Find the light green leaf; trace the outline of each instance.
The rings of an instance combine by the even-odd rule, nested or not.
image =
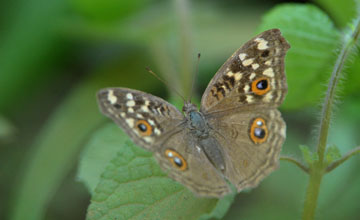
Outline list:
[[[330,163],[336,160],[341,158],[341,153],[339,149],[336,145],[334,145],[329,147],[328,148],[326,154],[326,159],[327,163]]]
[[[260,31],[272,28],[279,28],[291,46],[286,58],[285,62],[288,85],[288,94],[282,107],[289,109],[293,109],[308,105],[313,105],[318,102],[325,89],[324,85],[329,77],[336,57],[335,50],[337,45],[340,40],[340,36],[338,31],[334,26],[332,22],[326,14],[316,7],[312,5],[296,4],[285,4],[275,8],[265,15],[259,29]]]
[[[92,220],[107,219],[199,219],[222,218],[233,201],[234,195],[225,196],[222,200],[206,198],[199,198],[183,186],[167,177],[153,157],[152,154],[133,144],[129,139],[125,141],[124,136],[120,134],[122,130],[114,124],[110,124],[96,132],[89,144],[88,148],[93,148],[92,151],[95,152],[94,148],[98,148],[98,152],[108,149],[118,149],[117,154],[108,162],[106,167],[100,177],[92,197],[91,204],[88,209],[87,219]],[[91,175],[92,170],[89,167],[82,172],[87,174],[82,176],[82,180],[88,185],[93,186],[94,181],[99,172],[95,170],[95,174]],[[83,161],[86,160],[89,165],[92,158],[85,158],[92,154],[84,153]],[[94,158],[92,167],[98,165],[101,160]]]
[[[304,145],[300,145],[299,147],[302,152],[304,160],[310,165],[314,163],[314,162],[318,160],[318,156],[316,152],[314,152],[314,153],[310,151],[309,147]]]

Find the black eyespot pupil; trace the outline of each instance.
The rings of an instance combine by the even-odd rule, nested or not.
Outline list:
[[[255,128],[254,133],[254,135],[258,138],[263,139],[265,136],[265,130],[261,128]]]
[[[175,164],[179,167],[182,167],[183,165],[182,160],[180,158],[176,157],[174,157],[174,159],[173,159]]]
[[[263,57],[267,57],[269,54],[269,50],[265,50],[261,55]]]
[[[141,123],[137,125],[139,126],[138,127],[140,131],[145,132],[147,131],[147,128],[145,124]]]
[[[265,80],[260,80],[256,85],[257,89],[261,90],[265,90],[268,86],[268,81],[264,79]]]

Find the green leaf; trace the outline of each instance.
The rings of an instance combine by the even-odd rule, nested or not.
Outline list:
[[[97,152],[117,149],[117,155],[113,154],[113,159],[106,163],[104,159],[94,158],[87,158],[96,154],[83,153],[82,163],[86,160],[89,165],[92,159],[94,164],[82,171],[82,180],[88,185],[92,186],[95,181],[95,177],[98,176],[98,183],[92,196],[91,203],[88,209],[87,219],[91,220],[98,219],[197,219],[211,219],[223,217],[233,201],[234,195],[229,195],[221,199],[200,198],[195,196],[186,188],[180,184],[170,179],[161,169],[152,154],[133,144],[129,139],[125,138],[120,129],[115,124],[111,123],[95,133],[92,139],[87,147],[93,150],[86,149],[86,153],[90,151],[95,152],[94,148],[98,148]],[[95,167],[101,163],[105,163],[106,167],[100,177],[98,170],[93,171],[90,167]]]
[[[100,179],[102,173],[105,169],[107,165],[116,155],[119,150],[119,143],[123,143],[128,139],[127,135],[123,132],[116,126],[108,126],[104,129],[100,129],[96,134],[102,138],[93,138],[87,143],[86,147],[82,153],[81,158],[78,169],[78,179],[84,183],[87,187],[90,193],[93,194],[96,187]],[[110,144],[104,144],[103,145],[104,141]]]
[[[313,105],[318,102],[322,95],[325,88],[323,85],[327,80],[329,76],[336,57],[334,52],[340,39],[340,34],[326,14],[316,7],[312,5],[296,4],[286,4],[276,7],[264,16],[263,21],[259,29],[261,31],[272,28],[280,28],[283,34],[291,46],[286,58],[285,62],[288,85],[288,95],[282,107],[289,109],[301,108],[302,106]]]
[[[341,153],[339,149],[336,145],[335,145],[328,147],[326,154],[326,159],[327,163],[330,163],[341,158]]]
[[[340,5],[338,0],[315,0],[318,4],[328,12],[334,20],[336,24],[337,24],[343,27],[349,23],[356,15],[356,0],[342,0]]]
[[[310,165],[314,163],[316,161],[318,161],[318,156],[316,152],[311,152],[308,146],[302,145],[299,146],[299,147],[302,152],[304,160]]]

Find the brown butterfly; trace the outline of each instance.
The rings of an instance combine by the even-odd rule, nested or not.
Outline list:
[[[153,152],[161,167],[168,172],[170,177],[180,182],[198,195],[212,197],[221,197],[231,192],[227,182],[231,182],[239,192],[245,188],[256,187],[261,180],[278,167],[279,154],[286,135],[286,126],[277,108],[283,101],[287,92],[287,86],[284,65],[285,55],[290,46],[282,36],[279,29],[271,29],[260,34],[249,41],[234,53],[219,70],[210,82],[202,97],[200,111],[193,103],[185,102],[182,113],[171,104],[161,98],[139,91],[126,88],[109,88],[99,91],[98,100],[102,113],[114,120],[132,139],[138,145]]]

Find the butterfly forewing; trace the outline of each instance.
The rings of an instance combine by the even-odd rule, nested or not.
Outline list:
[[[209,84],[203,95],[201,103],[201,111],[205,113],[219,112],[228,110],[241,109],[246,109],[254,105],[266,107],[275,107],[280,105],[283,101],[287,91],[287,87],[284,66],[284,60],[286,52],[290,47],[286,41],[281,35],[280,29],[271,29],[260,34],[249,41],[232,55],[218,71]]]
[[[172,105],[160,98],[140,91],[124,88],[107,88],[99,91],[97,96],[101,112],[110,118],[123,128],[128,135],[133,139],[135,143],[149,150],[153,151],[157,150],[153,146],[163,138],[165,138],[173,132],[175,128],[181,128],[180,126],[184,120],[183,114]]]

